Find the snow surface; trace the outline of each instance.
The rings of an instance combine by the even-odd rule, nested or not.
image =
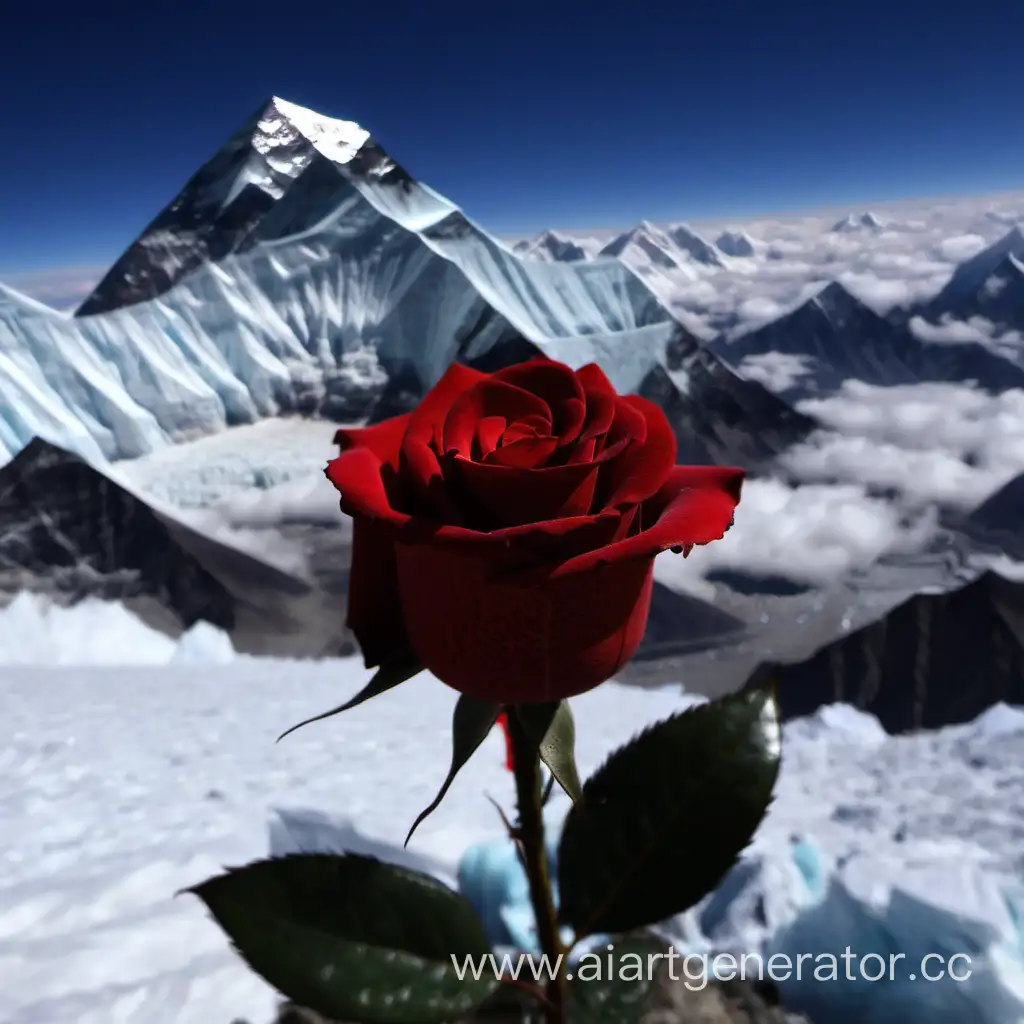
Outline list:
[[[196,900],[171,894],[231,865],[290,848],[328,846],[339,825],[349,846],[412,862],[452,879],[467,848],[500,837],[501,826],[488,794],[510,808],[512,794],[501,737],[493,733],[404,854],[396,852],[412,819],[432,798],[447,768],[454,693],[427,674],[338,718],[315,724],[275,744],[284,728],[335,705],[366,682],[367,673],[355,658],[308,663],[240,658],[229,664],[161,664],[167,647],[156,648],[146,667],[84,664],[95,656],[85,628],[72,628],[68,617],[49,645],[65,648],[46,665],[11,665],[4,672],[5,713],[0,722],[0,818],[0,1019],[7,1024],[204,1024],[244,1017],[257,1024],[272,1018],[274,994],[240,964]],[[1024,952],[1012,947],[1011,896],[1024,868],[1019,838],[1024,830],[1024,713],[998,705],[970,725],[917,736],[886,738],[876,721],[848,707],[832,707],[787,726],[779,794],[738,882],[724,887],[712,912],[676,923],[679,943],[693,949],[799,943],[801,951],[911,941],[924,898],[963,924],[949,942],[972,941],[975,958],[991,967],[986,983],[956,993],[965,1000],[1019,979]],[[581,770],[586,774],[643,726],[689,703],[678,691],[629,689],[612,683],[574,700]],[[113,649],[137,658],[145,643],[120,610],[107,608],[102,630]],[[813,842],[813,865],[791,853],[794,835]],[[821,983],[813,989],[817,999],[849,999],[840,986]],[[961,1017],[987,1024],[1024,1020],[1017,1015]],[[829,878],[842,883],[832,904],[821,903]],[[885,905],[903,912],[883,926]],[[804,865],[798,879],[789,864]]]
[[[228,634],[203,621],[198,622],[175,640],[141,620],[120,605],[88,597],[71,608],[55,604],[45,596],[22,591],[0,613],[0,665],[154,666],[177,663],[198,664],[226,664],[237,657]]]

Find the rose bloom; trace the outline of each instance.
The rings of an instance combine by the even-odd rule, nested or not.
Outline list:
[[[676,466],[677,441],[661,408],[640,397],[619,395],[596,364],[572,368],[542,356],[488,375],[454,363],[413,412],[365,428],[337,430],[341,454],[326,467],[326,475],[340,493],[340,507],[354,522],[348,617],[369,669],[410,648],[425,668],[458,692],[503,704],[558,700],[585,692],[611,677],[633,656],[643,636],[650,607],[655,556],[668,549],[684,552],[722,537],[731,524],[745,474],[738,468]]]

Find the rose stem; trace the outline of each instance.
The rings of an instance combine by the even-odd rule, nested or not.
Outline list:
[[[508,728],[512,749],[518,816],[518,837],[520,841],[541,952],[547,956],[550,971],[558,964],[558,969],[547,984],[547,1001],[543,1008],[545,1024],[566,1024],[566,985],[564,965],[557,961],[564,953],[559,934],[546,848],[542,804],[542,789],[539,756],[532,746],[513,709],[509,707]]]

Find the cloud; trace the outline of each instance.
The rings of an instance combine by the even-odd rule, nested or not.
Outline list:
[[[667,270],[648,280],[673,308],[704,317],[710,329],[717,332],[756,328],[779,313],[793,308],[832,280],[839,280],[864,302],[881,313],[929,299],[946,284],[958,264],[1004,235],[1024,210],[1024,192],[1001,196],[975,197],[945,201],[925,200],[874,205],[873,209],[888,226],[884,232],[830,233],[829,228],[852,210],[836,208],[819,214],[790,218],[761,218],[738,226],[759,241],[757,256],[721,269],[687,264],[684,273]],[[711,239],[727,227],[738,227],[734,219],[693,224],[702,235]]]
[[[869,496],[864,487],[854,484],[792,486],[775,479],[755,479],[747,481],[733,526],[722,539],[704,547],[695,548],[687,559],[667,553],[655,561],[655,577],[668,587],[711,600],[715,590],[705,577],[714,570],[739,569],[753,574],[780,576],[807,584],[824,585],[858,569],[866,568],[886,553],[916,550],[935,531],[935,513],[925,510],[909,517],[891,502]]]
[[[1024,353],[1024,334],[1018,331],[1002,328],[981,317],[972,317],[965,321],[954,320],[948,317],[944,318],[936,325],[918,317],[913,317],[909,322],[909,329],[921,340],[936,343],[976,342],[1001,355],[1016,359]]]
[[[2,283],[55,309],[65,310],[76,308],[91,292],[109,268],[97,266],[80,266],[47,269],[6,275]]]
[[[739,372],[748,379],[757,381],[775,393],[784,392],[813,371],[814,359],[808,356],[796,355],[778,352],[769,352],[749,356],[742,360],[738,368]]]
[[[939,243],[939,250],[944,260],[955,263],[963,262],[981,251],[986,245],[986,239],[982,236],[974,233],[948,238]]]
[[[801,481],[853,482],[898,493],[914,507],[935,503],[964,510],[972,509],[1024,469],[1024,391],[1011,391],[995,396],[966,385],[932,384],[879,387],[848,380],[836,396],[800,402],[798,410],[817,419],[824,429],[784,454],[780,463]]]

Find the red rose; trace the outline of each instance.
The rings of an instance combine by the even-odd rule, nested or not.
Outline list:
[[[684,551],[720,538],[731,524],[744,473],[736,468],[675,466],[677,443],[661,408],[637,396],[619,396],[594,363],[577,370],[542,357],[488,375],[453,364],[413,412],[364,429],[340,429],[335,437],[343,452],[328,464],[325,473],[341,494],[341,509],[355,520],[347,622],[360,643],[368,669],[410,646],[425,667],[456,691],[501,703],[556,700],[582,693],[608,679],[634,655],[644,632],[650,604],[655,555],[670,548]]]

